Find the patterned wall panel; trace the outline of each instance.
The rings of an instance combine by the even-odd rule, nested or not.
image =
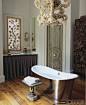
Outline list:
[[[75,28],[74,43],[74,72],[79,74],[83,76],[85,76],[86,66],[85,67],[86,63],[86,16],[84,16],[79,19],[75,20]]]
[[[48,28],[48,32],[47,36],[48,34],[47,41],[47,66],[53,68],[53,69],[62,71],[62,51],[63,37],[63,33],[62,29],[63,31],[63,26],[56,26],[53,28],[52,29],[49,25]]]
[[[7,17],[7,49],[11,51],[20,51],[21,49],[21,39],[20,41],[21,33],[21,19],[17,18],[9,17]]]

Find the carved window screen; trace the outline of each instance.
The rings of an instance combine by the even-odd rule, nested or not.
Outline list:
[[[21,19],[17,18],[9,17],[7,17],[7,50],[14,51],[20,51],[21,49]]]

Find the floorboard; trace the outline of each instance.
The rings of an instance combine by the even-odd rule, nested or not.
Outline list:
[[[30,102],[27,98],[27,93],[31,92],[30,91],[29,88],[30,90],[29,86],[28,86],[22,82],[22,80],[24,77],[23,75],[22,77],[13,79],[11,80],[7,80],[3,83],[0,84],[0,105],[55,105],[53,104],[58,105],[56,104],[52,101],[47,98],[41,94],[39,93],[35,90],[35,94],[39,95],[38,96],[38,100],[34,102]],[[84,103],[85,97],[85,79],[81,78],[77,78],[79,79],[75,79],[74,85],[73,88],[72,95],[71,97],[72,101],[71,103],[63,104],[57,104],[60,105],[85,105],[85,101]],[[46,82],[44,78],[42,81],[43,83],[44,81],[46,86],[47,82],[47,80]],[[83,102],[83,104],[80,103]],[[78,104],[77,102],[78,100]]]

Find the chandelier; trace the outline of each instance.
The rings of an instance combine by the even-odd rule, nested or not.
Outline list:
[[[64,8],[67,8],[70,4],[71,1],[69,0],[64,0],[64,4],[61,4],[61,0],[44,0],[44,4],[40,4],[41,2],[41,0],[35,0],[35,2],[34,2],[36,7],[39,9],[41,9],[40,12],[40,14],[37,18],[37,19],[39,22],[39,26],[43,24],[45,25],[49,25],[53,27],[57,25],[67,24],[66,23],[66,22],[68,18],[66,14],[63,13],[65,12]]]

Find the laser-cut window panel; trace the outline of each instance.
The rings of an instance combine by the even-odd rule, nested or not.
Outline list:
[[[21,19],[20,18],[8,17],[7,18],[7,49],[10,51],[20,51],[21,49]]]

